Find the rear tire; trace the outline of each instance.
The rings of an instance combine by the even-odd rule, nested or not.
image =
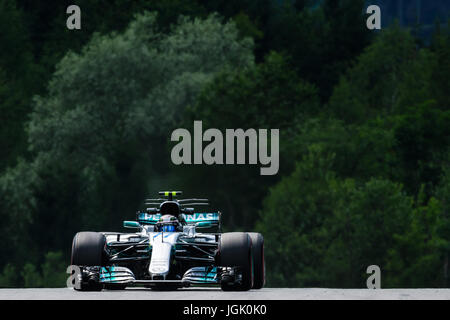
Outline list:
[[[101,266],[105,265],[105,258],[104,249],[106,241],[105,237],[103,234],[95,232],[80,232],[75,235],[72,243],[71,264],[81,267],[92,266]],[[75,290],[86,291],[101,291],[103,287],[101,283],[90,281],[86,283],[81,281],[79,290],[75,288]]]
[[[265,282],[265,272],[264,249],[264,241],[263,236],[259,233],[248,233],[252,241],[252,249],[254,274],[253,285],[252,289],[260,289],[264,286]]]
[[[251,289],[253,284],[253,273],[252,244],[251,239],[247,233],[239,232],[233,232],[231,233],[226,233],[222,234],[219,244],[219,257],[218,262],[220,266],[227,267],[239,267],[242,272],[242,279],[241,283],[234,283],[226,281],[221,281],[221,288],[225,291],[246,291]]]

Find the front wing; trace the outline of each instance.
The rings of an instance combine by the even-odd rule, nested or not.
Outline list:
[[[131,270],[125,267],[112,266],[108,267],[86,267],[82,269],[82,282],[94,282],[107,285],[128,286],[141,286],[152,287],[159,286],[188,287],[191,285],[219,285],[222,281],[226,281],[228,283],[238,283],[242,280],[242,276],[238,267],[194,267],[186,271],[181,280],[159,280],[137,279]]]

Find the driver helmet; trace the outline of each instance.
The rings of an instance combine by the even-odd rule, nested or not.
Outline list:
[[[161,232],[174,232],[176,231],[178,226],[179,226],[179,222],[177,218],[175,216],[169,215],[165,215],[161,217],[157,223],[157,229]]]

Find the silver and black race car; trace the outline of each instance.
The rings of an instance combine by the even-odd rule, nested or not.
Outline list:
[[[78,232],[73,239],[71,260],[73,266],[77,266],[79,272],[75,289],[85,291],[108,289],[123,289],[128,286],[142,286],[158,289],[172,289],[194,285],[218,285],[224,290],[234,290],[239,291],[262,288],[265,282],[264,248],[263,237],[260,233],[235,232],[221,233],[220,212],[195,212],[194,207],[209,205],[208,199],[174,199],[183,193],[179,191],[164,191],[158,193],[162,198],[146,200],[145,204],[151,207],[138,211],[136,221],[124,221],[124,227],[137,229],[136,233],[98,232]]]

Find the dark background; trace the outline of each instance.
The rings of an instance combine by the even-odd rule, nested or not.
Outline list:
[[[209,197],[215,209],[222,210],[225,231],[260,231],[265,237],[267,286],[365,287],[367,265],[378,264],[382,271],[382,287],[448,287],[450,242],[450,82],[449,1],[395,1],[329,0],[319,1],[227,0],[45,1],[23,0],[0,0],[0,287],[65,287],[65,269],[70,263],[71,241],[77,230],[120,231],[122,220],[133,219],[144,198],[155,195],[158,190],[184,190],[186,196]],[[203,120],[203,128],[280,128],[280,172],[275,176],[259,176],[259,166],[173,166],[170,160],[170,133],[179,126],[192,131],[193,120]],[[368,31],[365,10],[368,4],[379,4],[382,16],[382,31]],[[76,3],[81,9],[81,30],[66,29],[66,7]]]

